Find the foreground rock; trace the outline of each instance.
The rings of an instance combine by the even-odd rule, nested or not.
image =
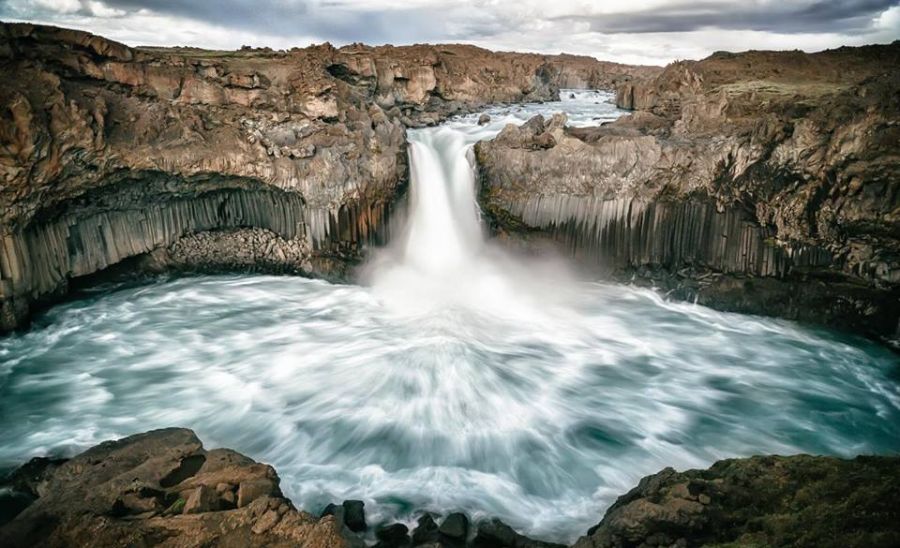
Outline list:
[[[179,546],[281,546],[344,547],[363,546],[367,537],[381,548],[424,546],[432,548],[560,548],[564,545],[529,539],[495,518],[471,523],[465,513],[455,512],[442,517],[423,512],[412,529],[396,522],[372,526],[366,523],[364,503],[355,499],[329,505],[318,519],[296,508],[282,496],[275,470],[228,449],[206,450],[191,430],[173,428],[153,431],[101,444],[69,460],[34,459],[0,483],[0,513],[13,521],[0,521],[0,546]],[[643,546],[700,546],[704,545],[885,547],[900,545],[900,457],[859,457],[851,461],[827,457],[794,456],[722,460],[708,469],[680,473],[668,468],[644,479],[610,508],[601,522],[576,543],[576,548]]]
[[[895,100],[900,90],[900,44],[846,48],[809,55],[798,52],[720,53],[702,61],[673,63],[657,76],[619,84],[618,105],[638,111],[598,128],[568,129],[558,120],[536,119],[520,128],[507,128],[494,140],[476,146],[482,185],[480,199],[498,232],[517,239],[547,237],[560,242],[586,264],[625,279],[661,286],[676,296],[727,310],[768,314],[838,326],[888,339],[900,337],[900,104]]]
[[[631,546],[790,546],[825,547],[890,547],[900,545],[900,457],[861,457],[851,460],[800,455],[791,457],[772,456],[722,460],[707,470],[695,470],[679,473],[670,468],[641,480],[638,486],[617,500],[597,526],[575,544],[575,548],[607,548]]]
[[[191,430],[172,428],[140,434],[96,446],[69,460],[33,459],[0,483],[0,547],[39,546],[57,547],[80,546],[281,546],[344,547],[364,546],[365,535],[371,528],[380,548],[393,548],[409,546],[454,547],[466,546],[524,548],[559,548],[555,545],[529,540],[497,520],[487,521],[472,529],[466,514],[452,513],[437,520],[430,514],[423,514],[411,535],[406,524],[386,524],[373,529],[366,522],[364,501],[348,500],[339,505],[329,504],[318,519],[296,508],[281,493],[275,470],[228,449],[206,450]]]
[[[32,462],[14,475],[15,487],[37,498],[11,522],[0,528],[0,545],[7,547],[30,546],[66,547],[73,546],[294,546],[339,547],[361,545],[360,541],[347,535],[333,517],[318,519],[296,509],[280,492],[278,477],[273,469],[227,449],[205,450],[193,432],[183,429],[168,429],[154,431],[99,445],[63,463]]]

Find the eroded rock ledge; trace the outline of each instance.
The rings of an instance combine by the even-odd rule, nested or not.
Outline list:
[[[0,482],[0,544],[11,547],[38,546],[271,546],[362,547],[368,543],[383,548],[419,546],[455,548],[563,548],[561,544],[533,540],[519,534],[496,519],[471,523],[461,511],[441,517],[423,513],[411,532],[405,524],[367,524],[363,502],[350,500],[327,506],[318,517],[297,509],[282,495],[275,470],[228,449],[206,450],[192,431],[170,427],[103,443],[69,460],[35,458]],[[851,460],[800,455],[793,457],[758,457],[720,461],[707,470],[676,472],[669,468],[645,478],[607,511],[601,522],[575,543],[576,548],[655,546],[799,546],[884,547],[900,544],[900,457],[861,457]]]
[[[674,63],[660,74],[618,83],[618,105],[636,112],[599,128],[566,129],[563,119],[535,119],[520,128],[508,127],[493,141],[477,145],[481,182],[481,201],[497,231],[510,236],[550,236],[588,264],[626,279],[661,286],[675,295],[727,310],[768,314],[834,325],[888,339],[900,337],[900,107],[896,99],[900,88],[900,44],[839,49],[810,55],[798,52],[720,53],[702,61]]]
[[[550,100],[558,95],[559,86],[604,87],[654,69],[603,63],[587,57],[497,53],[464,45],[372,47],[357,44],[337,49],[328,44],[287,51],[255,50],[224,52],[184,48],[133,48],[84,32],[37,25],[0,23],[0,242],[0,332],[22,324],[34,303],[64,294],[71,278],[88,275],[128,258],[153,253],[140,263],[162,268],[183,267],[252,268],[340,277],[368,246],[390,237],[389,213],[402,205],[407,179],[405,127],[434,124],[452,114],[471,111],[489,103]]]

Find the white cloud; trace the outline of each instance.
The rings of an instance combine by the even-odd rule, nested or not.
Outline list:
[[[113,17],[120,17],[126,15],[126,11],[119,9],[110,8],[107,5],[100,1],[89,0],[84,3],[85,6],[93,16],[104,18]]]
[[[697,4],[682,0],[419,0],[267,0],[215,0],[4,0],[0,0],[0,17],[9,20],[27,20],[88,30],[133,45],[185,45],[232,50],[242,45],[267,46],[280,49],[330,41],[338,45],[355,41],[401,44],[415,42],[465,42],[496,49],[553,53],[568,52],[628,63],[663,64],[676,59],[702,58],[717,50],[776,49],[802,49],[808,51],[875,42],[889,42],[900,37],[900,0],[843,0],[839,3],[822,0],[709,0]],[[748,21],[740,20],[739,14],[750,14]],[[802,14],[790,19],[783,14]]]
[[[34,0],[34,4],[38,7],[53,12],[63,14],[72,13],[76,12],[82,8],[81,4],[79,0]]]
[[[892,31],[900,35],[900,6],[895,6],[890,8],[879,15],[875,20],[875,25],[879,30]]]

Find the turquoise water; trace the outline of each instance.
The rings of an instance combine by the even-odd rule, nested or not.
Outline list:
[[[896,355],[866,341],[800,327],[789,322],[716,312],[699,306],[666,302],[653,292],[620,286],[579,282],[513,310],[497,312],[453,306],[417,314],[395,309],[377,289],[286,277],[228,276],[174,279],[104,291],[55,307],[41,317],[31,331],[0,339],[0,463],[10,465],[43,453],[71,454],[104,440],[158,427],[177,425],[194,428],[208,446],[229,446],[277,467],[285,491],[298,505],[316,511],[328,501],[362,497],[372,519],[407,518],[411,509],[456,510],[495,516],[544,538],[571,539],[599,520],[605,507],[643,476],[665,467],[704,467],[721,458],[766,453],[810,453],[849,456],[861,453],[888,453],[900,450],[900,395]]]

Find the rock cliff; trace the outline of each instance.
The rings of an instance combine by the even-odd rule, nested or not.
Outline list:
[[[0,481],[0,542],[4,546],[256,546],[359,547],[372,543],[371,531],[378,548],[422,546],[433,548],[560,548],[564,545],[531,540],[497,520],[482,518],[471,524],[465,513],[455,512],[442,518],[423,512],[411,532],[405,524],[368,524],[363,501],[350,500],[327,506],[318,518],[296,508],[282,496],[275,470],[228,449],[206,450],[191,430],[169,428],[106,442],[68,460],[35,458]],[[708,469],[677,472],[669,468],[646,478],[609,508],[601,522],[576,542],[575,548],[598,548],[636,546],[896,546],[900,540],[900,457],[861,457],[851,460],[801,455],[790,457],[769,456],[719,461]]]
[[[507,128],[493,141],[478,144],[482,203],[497,231],[507,235],[550,236],[592,266],[621,277],[664,287],[676,296],[731,310],[769,314],[835,325],[890,339],[900,336],[900,108],[897,98],[900,90],[900,41],[890,45],[843,48],[811,55],[800,52],[718,53],[703,61],[674,63],[657,75],[639,77],[618,83],[617,104],[636,112],[599,128],[569,129],[561,119],[536,119],[520,128]]]
[[[896,503],[900,500],[900,460],[896,457],[858,457],[852,460],[798,455],[789,457],[766,456],[718,461],[708,469],[677,472],[670,468],[642,479],[637,487],[619,498],[607,511],[602,521],[577,542],[573,548],[607,548],[631,546],[704,546],[887,547],[900,544],[900,513]]]
[[[469,111],[490,102],[547,100],[556,96],[560,85],[612,86],[633,76],[633,68],[583,57],[496,53],[470,46],[369,47],[357,44],[338,49],[327,44],[286,51],[251,49],[229,52],[179,48],[133,48],[83,32],[29,24],[0,24],[0,265],[0,332],[22,324],[34,304],[64,293],[71,279],[89,275],[133,257],[132,263],[155,268],[249,268],[342,277],[366,247],[390,238],[390,211],[401,207],[407,177],[405,127],[432,124],[453,113]]]

